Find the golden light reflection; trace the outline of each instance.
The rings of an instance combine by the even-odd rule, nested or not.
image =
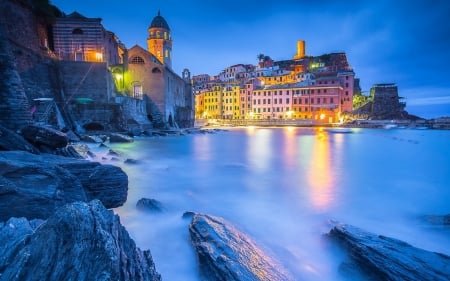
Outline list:
[[[297,137],[295,127],[285,127],[284,130],[284,146],[283,144],[284,152],[283,159],[286,165],[286,167],[292,167],[295,165],[296,159],[296,143]]]
[[[246,150],[248,153],[248,158],[254,167],[261,171],[265,171],[269,169],[270,157],[272,157],[273,150],[272,141],[272,133],[273,133],[271,129],[258,129],[253,131],[246,131],[255,136],[249,138],[248,146]]]
[[[204,134],[200,134],[202,135],[196,135],[194,139],[193,138],[193,143],[194,157],[200,160],[210,160],[211,158],[210,139],[211,139],[208,135]]]
[[[314,143],[311,152],[311,156],[309,165],[310,167],[308,177],[308,181],[310,189],[310,194],[312,203],[317,209],[324,210],[328,208],[333,200],[332,192],[335,187],[335,182],[334,175],[331,168],[330,143],[327,135],[324,130],[319,128],[316,132],[318,138]]]

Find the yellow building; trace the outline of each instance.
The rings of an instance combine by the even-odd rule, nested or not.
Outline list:
[[[237,85],[231,86],[227,85],[222,88],[222,118],[227,119],[239,119],[240,115],[240,86],[235,86]]]
[[[221,118],[222,104],[222,87],[218,85],[212,87],[204,92],[204,110],[203,114],[204,118],[208,119],[212,118],[214,119]]]

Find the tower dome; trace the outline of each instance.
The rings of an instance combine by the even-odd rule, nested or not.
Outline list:
[[[160,11],[158,11],[158,15],[154,17],[151,23],[149,28],[163,28],[169,30],[171,30],[170,29],[165,19],[160,15]]]

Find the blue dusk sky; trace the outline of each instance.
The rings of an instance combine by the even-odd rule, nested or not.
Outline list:
[[[233,0],[224,1],[202,0],[132,0],[128,1],[106,0],[49,0],[66,14],[76,11],[87,17],[100,17],[105,28],[115,33],[129,49],[136,44],[146,48],[147,29],[159,10],[170,26],[173,40],[173,70],[180,74],[184,68],[188,68],[192,75],[204,74],[215,75],[228,66],[240,63],[257,64],[257,54],[262,53],[276,60],[290,59],[295,55],[297,40],[306,40],[306,54],[314,56],[334,52],[346,52],[350,64],[361,81],[362,90],[366,95],[374,83],[397,83],[400,96],[405,98],[408,112],[426,118],[450,115],[450,0],[372,0],[319,0],[261,0],[257,1]]]

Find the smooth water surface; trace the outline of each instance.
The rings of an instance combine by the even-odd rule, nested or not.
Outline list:
[[[129,193],[127,203],[115,211],[140,248],[151,250],[157,269],[165,280],[199,280],[196,257],[189,240],[188,226],[191,220],[181,218],[184,211],[194,211],[223,217],[249,235],[268,252],[276,257],[300,280],[345,280],[339,273],[339,265],[343,257],[342,252],[331,244],[324,236],[332,227],[332,222],[348,223],[372,232],[400,239],[423,249],[450,254],[450,232],[445,229],[433,227],[421,219],[423,215],[450,214],[450,131],[426,130],[396,130],[356,129],[352,134],[333,134],[319,128],[233,128],[225,132],[141,139],[129,144],[115,144],[112,148],[123,153],[124,157],[138,160],[139,164],[133,165],[111,162],[122,167],[129,177]],[[136,211],[135,204],[142,197],[153,198],[163,203],[166,212],[149,214]]]

